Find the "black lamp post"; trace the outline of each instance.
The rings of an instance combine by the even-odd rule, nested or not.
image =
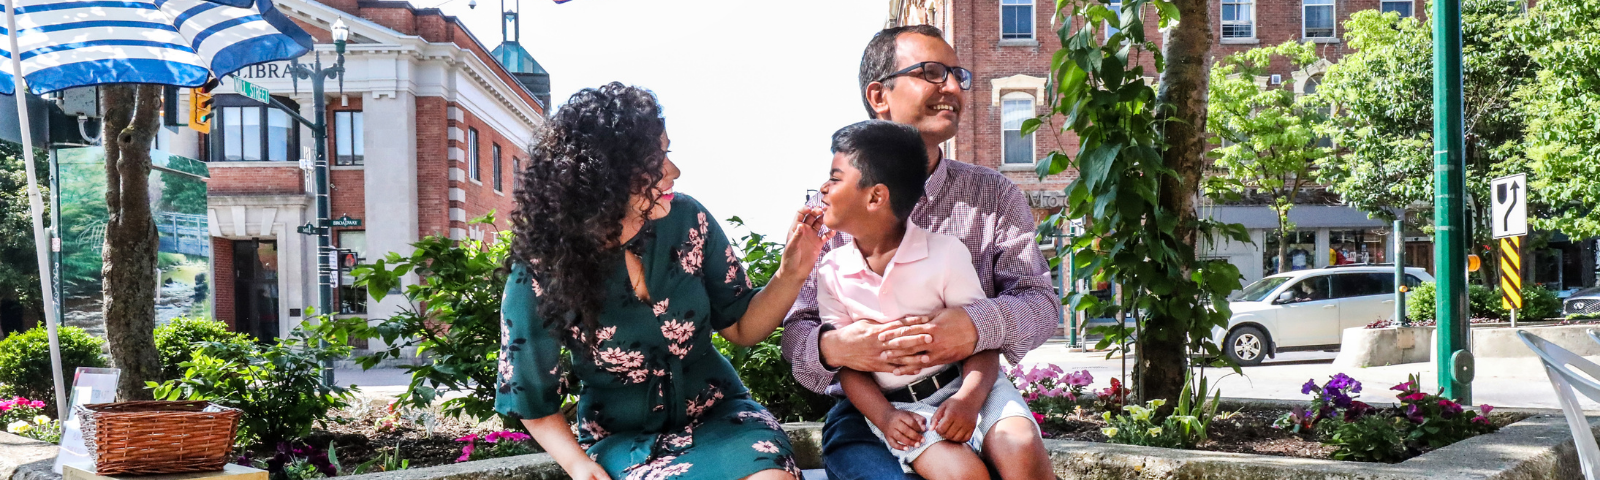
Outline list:
[[[271,100],[274,106],[289,113],[292,118],[311,129],[315,140],[314,183],[315,192],[316,220],[313,231],[317,238],[318,303],[316,314],[332,315],[333,276],[337,271],[337,258],[331,242],[329,185],[327,145],[326,104],[324,84],[326,79],[339,78],[341,92],[345,49],[350,31],[341,19],[337,19],[331,29],[338,60],[325,68],[320,59],[320,52],[316,53],[314,62],[308,65],[291,59],[290,73],[297,87],[300,79],[310,79],[312,84],[314,120],[309,120],[275,99]],[[329,386],[334,385],[333,361],[325,360],[323,367],[323,383]]]

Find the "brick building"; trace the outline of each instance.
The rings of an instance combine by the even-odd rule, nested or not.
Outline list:
[[[1052,2],[1036,0],[890,0],[888,25],[927,24],[940,27],[963,64],[976,75],[958,134],[945,149],[953,158],[999,170],[1025,190],[1038,218],[1059,210],[1064,201],[1062,190],[1076,175],[1075,170],[1041,180],[1034,174],[1034,161],[1054,150],[1075,153],[1078,147],[1075,136],[1044,126],[1028,137],[1019,135],[1022,121],[1043,111],[1051,57],[1062,46],[1051,22],[1056,10]],[[1314,92],[1323,71],[1346,52],[1340,38],[1343,21],[1358,10],[1381,9],[1414,16],[1427,7],[1423,0],[1219,0],[1210,2],[1213,39],[1210,62],[1246,49],[1303,38],[1318,44],[1324,60],[1297,71],[1280,61],[1262,82],[1305,93]],[[1325,266],[1331,262],[1384,262],[1389,256],[1389,229],[1380,221],[1368,219],[1366,213],[1345,206],[1302,206],[1291,210],[1291,217],[1301,228],[1290,249],[1306,252],[1297,258],[1308,267]],[[1264,206],[1205,206],[1201,214],[1248,226],[1256,245],[1218,245],[1207,254],[1228,259],[1240,267],[1247,283],[1268,273],[1276,243],[1266,232],[1276,226],[1275,216]],[[1152,6],[1147,13],[1146,36],[1161,44]],[[1153,64],[1146,58],[1144,70],[1154,76]],[[1410,248],[1426,251],[1425,243]]]
[[[502,213],[498,228],[509,228],[504,214],[513,208],[514,171],[520,167],[546,114],[549,76],[529,57],[524,63],[537,72],[506,68],[460,21],[435,9],[417,8],[406,2],[354,0],[276,0],[279,9],[313,35],[325,66],[336,60],[328,29],[339,18],[351,29],[343,80],[326,83],[331,217],[361,219],[361,226],[334,229],[334,244],[367,260],[392,252],[410,253],[410,244],[429,234],[480,239],[486,232],[466,222],[493,210]],[[234,93],[235,82],[226,79],[216,93],[216,113],[209,136],[187,129],[165,130],[158,141],[159,148],[208,162],[209,225],[213,251],[213,315],[238,330],[266,338],[285,334],[303,318],[303,307],[316,306],[316,237],[296,233],[296,227],[315,221],[315,210],[308,166],[314,155],[313,132],[294,123],[287,114]],[[307,118],[314,116],[309,82],[292,82],[287,61],[242,69],[238,76],[264,88]],[[386,317],[405,305],[397,295],[376,303],[343,277],[334,308],[343,315]]]

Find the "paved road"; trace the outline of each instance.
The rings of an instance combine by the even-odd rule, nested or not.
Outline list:
[[[1224,397],[1302,400],[1310,397],[1300,393],[1301,387],[1309,378],[1321,384],[1334,374],[1343,372],[1364,384],[1363,394],[1358,399],[1374,402],[1395,402],[1389,388],[1405,381],[1408,374],[1420,374],[1425,390],[1434,391],[1438,386],[1433,363],[1416,363],[1379,367],[1344,369],[1331,365],[1338,352],[1293,352],[1280,354],[1258,366],[1243,368],[1243,375],[1234,375],[1231,370],[1207,369],[1207,376],[1214,386],[1221,388]],[[1535,358],[1480,360],[1474,386],[1474,404],[1486,403],[1499,407],[1559,408],[1559,403],[1539,361]],[[1096,378],[1095,389],[1108,387],[1110,378],[1121,373],[1121,358],[1105,359],[1105,353],[1084,353],[1068,352],[1064,342],[1051,341],[1023,358],[1023,365],[1049,363],[1070,371],[1087,369]],[[1600,404],[1583,398],[1586,409],[1600,409]],[[1600,362],[1600,357],[1590,357],[1591,361]],[[1131,371],[1133,358],[1128,363]]]

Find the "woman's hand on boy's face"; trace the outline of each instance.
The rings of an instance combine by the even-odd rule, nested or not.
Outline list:
[[[822,209],[818,207],[803,207],[797,212],[794,224],[790,229],[783,256],[781,267],[786,274],[802,278],[808,277],[823,246],[837,233],[831,230],[825,234],[819,234],[822,227]]]

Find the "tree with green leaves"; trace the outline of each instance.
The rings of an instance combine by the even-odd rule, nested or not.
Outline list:
[[[1208,152],[1214,172],[1205,179],[1206,195],[1223,201],[1238,202],[1247,199],[1264,201],[1276,214],[1278,273],[1288,270],[1288,242],[1282,240],[1296,228],[1287,216],[1291,208],[1302,201],[1303,189],[1316,183],[1313,165],[1327,153],[1318,144],[1318,136],[1313,127],[1324,116],[1314,105],[1300,98],[1286,86],[1272,87],[1259,80],[1269,71],[1275,58],[1282,57],[1299,70],[1319,60],[1314,44],[1290,41],[1276,46],[1252,49],[1227,56],[1211,69],[1207,121],[1210,143],[1221,145]]]
[[[24,306],[26,317],[33,319],[42,318],[37,259],[32,231],[31,216],[27,195],[27,182],[21,144],[0,141],[0,233],[0,272],[0,303],[17,302]],[[49,172],[43,150],[36,150],[35,162],[38,172]],[[42,194],[50,195],[45,185],[39,185]],[[49,202],[47,197],[41,201]]]
[[[1600,236],[1600,153],[1600,53],[1594,46],[1600,44],[1600,4],[1590,0],[1541,0],[1529,15],[1518,41],[1541,69],[1533,81],[1522,85],[1516,95],[1518,110],[1527,120],[1525,143],[1531,190],[1540,196],[1549,207],[1539,215],[1529,215],[1534,228],[1558,230],[1574,238]]]
[[[1412,206],[1414,224],[1431,225],[1433,190],[1433,45],[1430,24],[1416,18],[1399,18],[1397,14],[1361,10],[1346,20],[1344,40],[1353,51],[1327,70],[1316,94],[1317,100],[1333,109],[1330,119],[1318,129],[1333,138],[1338,152],[1317,162],[1324,181],[1350,205],[1379,218],[1394,221],[1398,209]],[[1514,92],[1533,77],[1535,67],[1523,48],[1511,40],[1525,14],[1520,4],[1500,0],[1465,0],[1462,5],[1463,41],[1463,92],[1466,174],[1474,246],[1488,242],[1489,179],[1503,174],[1524,172],[1521,150],[1526,120],[1514,105]],[[1538,211],[1540,198],[1535,194],[1529,203]]]
[[[1247,242],[1242,225],[1222,225],[1198,218],[1195,207],[1204,166],[1208,49],[1212,42],[1207,1],[1201,0],[1125,0],[1116,12],[1103,0],[1060,1],[1056,19],[1063,48],[1053,56],[1048,113],[1023,125],[1025,135],[1047,122],[1065,119],[1061,129],[1075,133],[1081,146],[1074,155],[1055,150],[1036,165],[1041,177],[1074,168],[1080,176],[1066,187],[1067,207],[1050,218],[1042,229],[1058,228],[1068,219],[1085,219],[1085,233],[1075,238],[1060,261],[1072,261],[1076,278],[1116,282],[1124,287],[1121,302],[1103,303],[1088,294],[1074,294],[1069,302],[1074,310],[1087,310],[1094,316],[1133,315],[1137,327],[1138,391],[1142,399],[1177,399],[1189,377],[1189,353],[1200,349],[1218,358],[1221,352],[1210,338],[1213,327],[1225,326],[1229,315],[1225,296],[1240,286],[1238,269],[1224,261],[1199,259],[1196,246],[1220,236]],[[1162,49],[1145,36],[1145,8],[1154,7],[1165,36]],[[1159,89],[1147,80],[1147,73],[1159,74]],[[1126,339],[1125,332],[1109,332],[1108,339]],[[1145,71],[1146,58],[1153,64],[1155,72]],[[1107,36],[1103,25],[1118,29]]]

